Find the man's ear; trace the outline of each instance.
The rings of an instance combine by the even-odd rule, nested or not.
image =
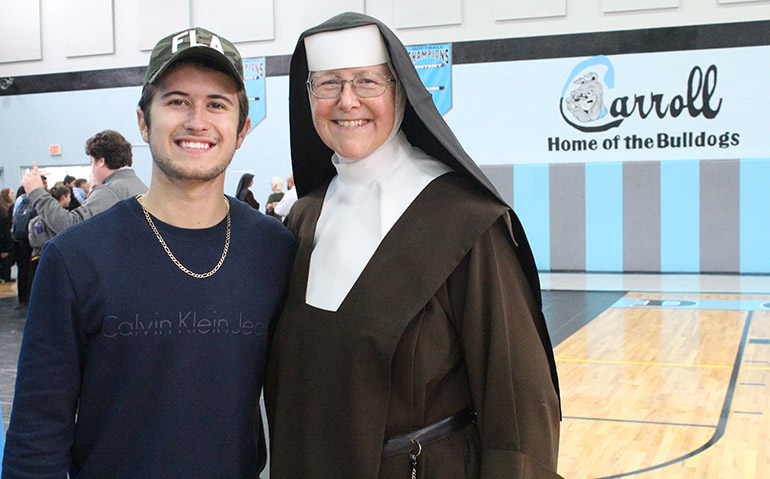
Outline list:
[[[145,143],[149,143],[149,135],[147,123],[145,121],[144,114],[141,109],[137,108],[137,117],[139,129],[143,139]]]
[[[242,129],[239,133],[237,138],[236,149],[240,148],[245,138],[248,133],[250,128],[251,122],[250,118],[247,117]]]

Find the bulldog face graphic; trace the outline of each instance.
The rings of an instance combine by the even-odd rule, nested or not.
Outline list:
[[[601,84],[598,80],[598,75],[594,72],[590,72],[575,80],[573,84],[579,85],[576,89],[572,90],[569,95],[565,100],[567,108],[578,121],[583,122],[588,122],[599,118],[604,107],[603,102],[603,89]]]

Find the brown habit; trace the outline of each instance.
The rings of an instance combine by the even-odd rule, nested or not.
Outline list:
[[[428,185],[391,229],[336,313],[313,308],[304,301],[314,234],[326,187],[318,188],[295,203],[288,224],[300,242],[287,304],[276,326],[269,360],[266,394],[271,437],[271,478],[408,478],[410,471],[408,454],[381,459],[383,440],[428,425],[472,405],[478,413],[479,425],[471,424],[448,438],[424,448],[419,458],[419,478],[480,478],[555,479],[559,434],[560,407],[546,351],[535,323],[540,308],[512,248],[508,209],[462,175],[446,174]]]
[[[441,441],[424,448],[419,458],[419,478],[555,479],[559,429],[558,381],[553,353],[541,309],[538,272],[521,223],[446,125],[421,81],[402,42],[383,23],[365,15],[346,12],[302,33],[291,60],[289,94],[292,164],[299,199],[286,221],[300,242],[287,304],[276,326],[265,383],[271,438],[271,478],[335,479],[406,478],[410,473],[408,454],[381,459],[383,440],[426,426],[472,405],[478,412],[479,425],[472,424]],[[457,173],[441,176],[427,186],[393,226],[336,312],[317,309],[305,304],[309,264],[316,225],[327,188],[336,171],[330,160],[332,153],[315,131],[306,84],[308,69],[303,39],[318,32],[341,30],[369,24],[377,25],[389,52],[390,65],[407,97],[401,128],[411,145],[451,167]]]

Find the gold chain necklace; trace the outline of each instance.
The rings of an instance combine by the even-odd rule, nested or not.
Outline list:
[[[202,279],[209,277],[217,272],[226,258],[230,242],[231,232],[231,220],[229,203],[226,198],[224,200],[227,207],[227,217],[226,239],[224,249],[221,258],[215,267],[210,271],[206,273],[194,273],[181,264],[172,253],[153,222],[149,213],[145,205],[143,195],[137,195],[136,199],[141,206],[147,221],[149,225],[172,262],[185,273],[195,278]]]

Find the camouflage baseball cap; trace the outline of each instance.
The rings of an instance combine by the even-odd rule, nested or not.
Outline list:
[[[235,79],[240,89],[244,88],[242,59],[236,47],[227,39],[200,27],[194,27],[169,35],[158,42],[152,51],[145,79],[144,86],[156,82],[170,66],[179,60],[195,58],[207,59],[218,64]]]

